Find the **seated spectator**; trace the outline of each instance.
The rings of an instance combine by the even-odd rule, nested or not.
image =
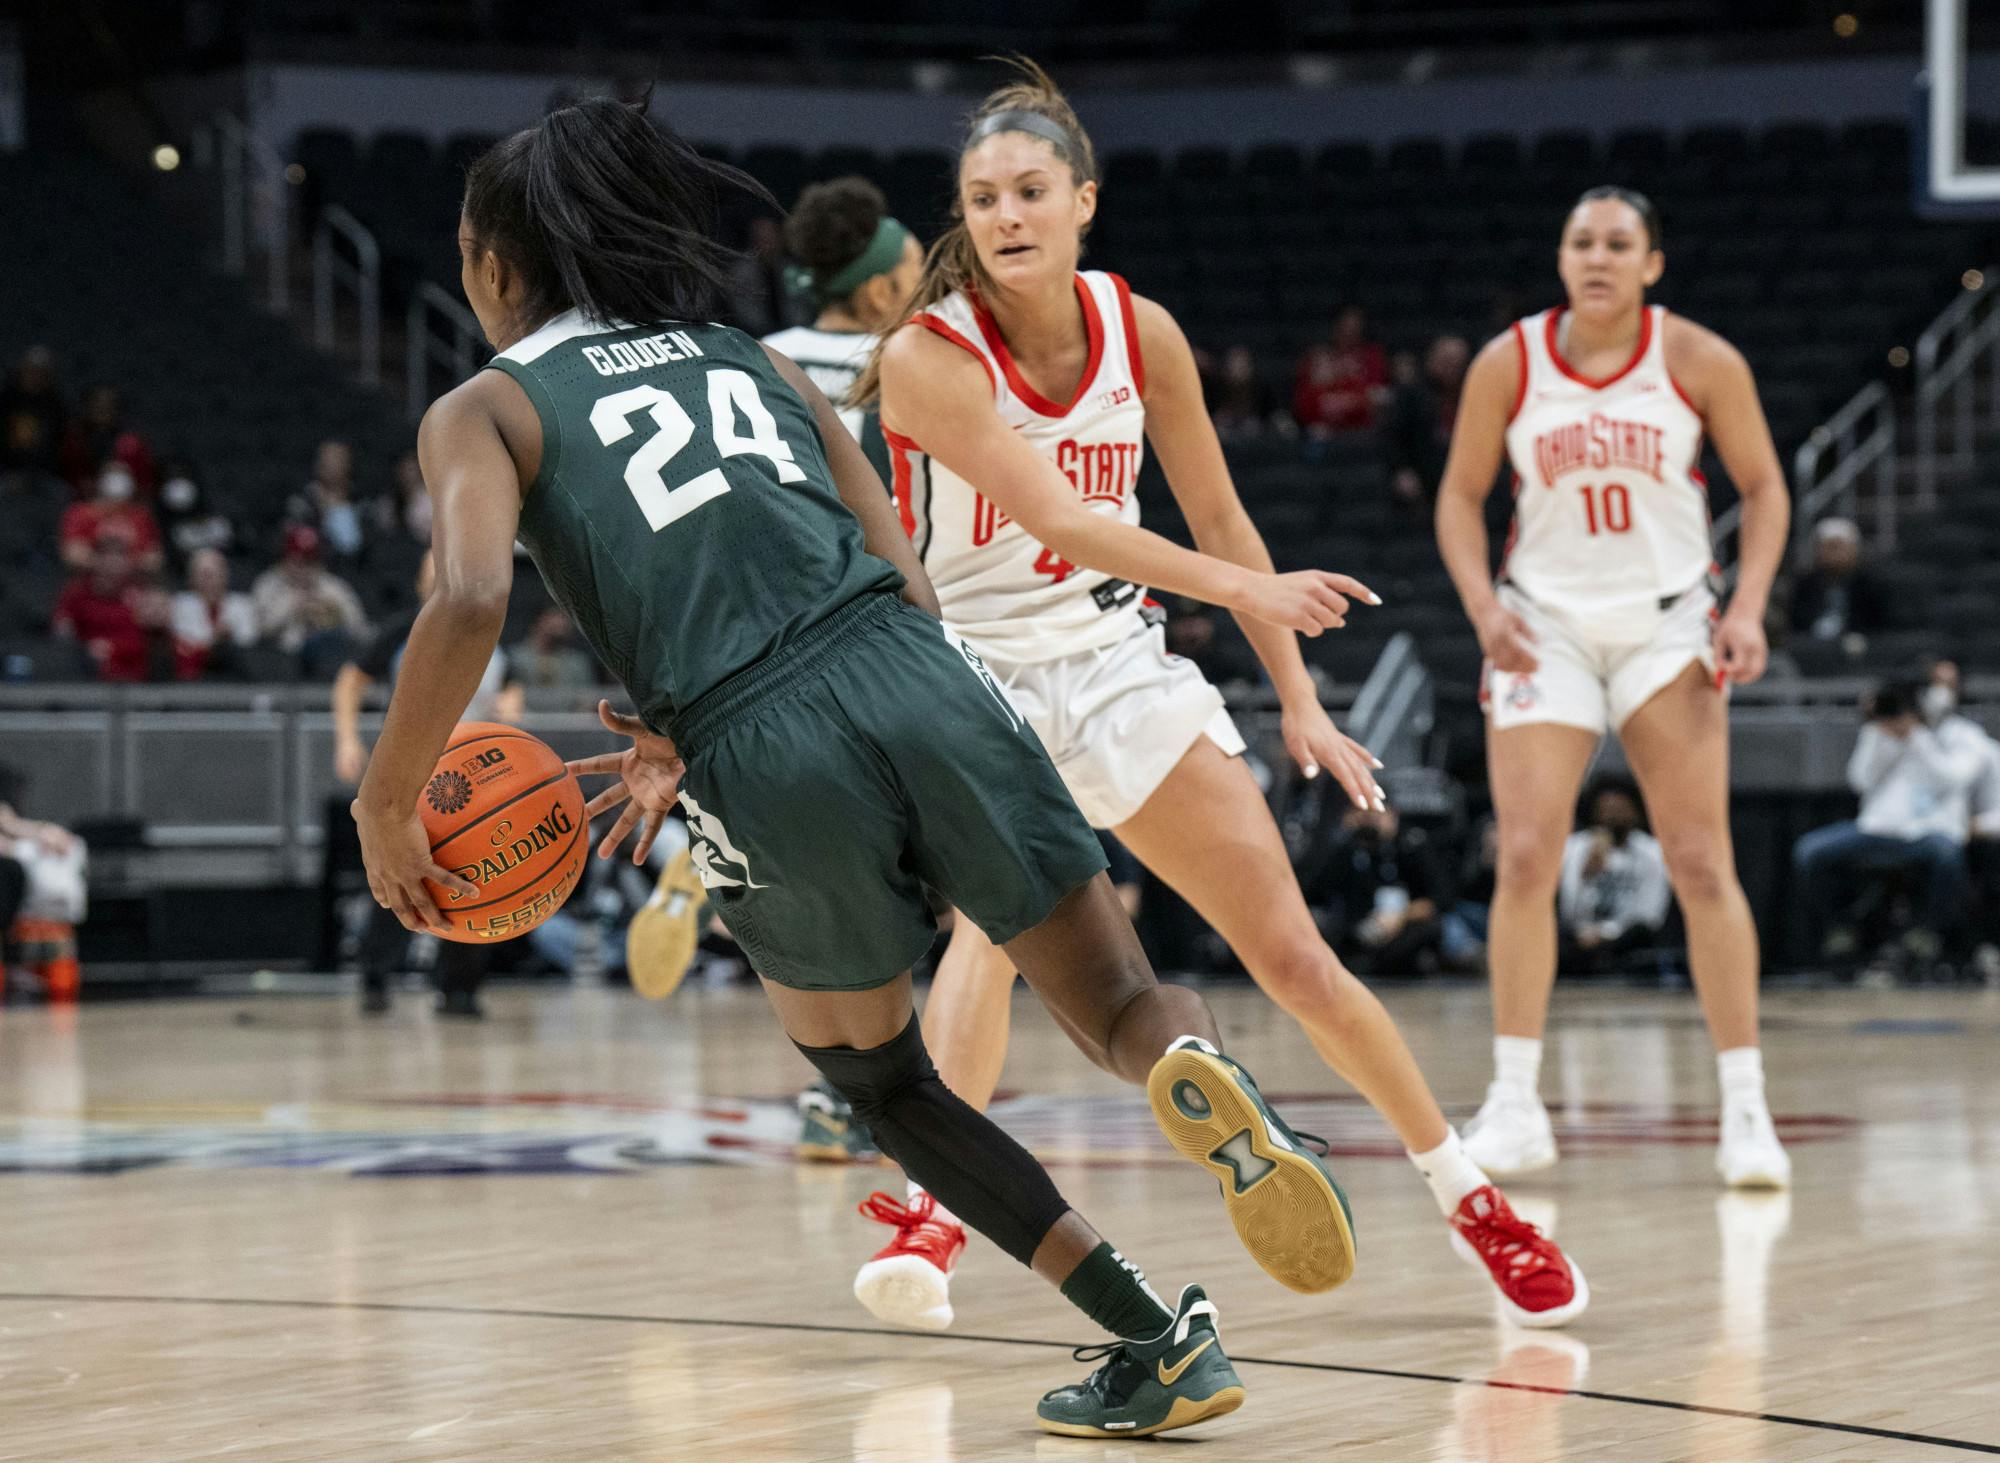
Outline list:
[[[1625,779],[1604,779],[1585,797],[1586,821],[1565,843],[1557,905],[1560,943],[1559,968],[1570,973],[1601,974],[1616,970],[1628,954],[1657,944],[1668,917],[1672,895],[1663,854],[1657,841],[1641,827],[1642,813],[1637,787]]]
[[[59,595],[52,618],[52,628],[59,637],[76,641],[88,655],[100,680],[111,682],[142,682],[151,678],[153,649],[165,625],[165,607],[142,580],[127,537],[114,526],[102,530],[87,572],[74,577]]]
[[[1449,893],[1428,837],[1420,830],[1402,830],[1397,811],[1345,807],[1340,828],[1324,865],[1316,871],[1308,895],[1341,956],[1359,973],[1405,975],[1436,970],[1441,940],[1441,914]]]
[[[41,474],[57,474],[66,412],[64,400],[58,384],[53,354],[43,345],[30,346],[18,360],[0,393],[0,471],[26,471]]]
[[[173,597],[169,620],[174,646],[177,678],[183,681],[237,673],[241,666],[241,653],[255,645],[259,637],[256,610],[249,596],[229,589],[229,565],[222,553],[213,548],[200,548],[189,558],[188,588]]]
[[[137,493],[150,500],[157,482],[154,456],[144,437],[125,420],[120,395],[115,387],[101,383],[87,390],[78,414],[67,426],[61,448],[61,470],[78,498],[88,495],[104,464],[115,461],[123,464],[130,471]]]
[[[1821,958],[1844,963],[1857,954],[1860,943],[1852,909],[1856,883],[1899,877],[1914,880],[1915,924],[1903,935],[1903,950],[1912,961],[1933,962],[1962,920],[1965,905],[1966,855],[1973,790],[1992,764],[1992,742],[1973,721],[1950,713],[1943,700],[1913,683],[1892,683],[1877,689],[1864,702],[1865,719],[1847,767],[1848,782],[1861,800],[1859,818],[1811,831],[1795,843],[1791,861],[1804,898],[1809,928],[1821,934]]]
[[[401,455],[395,466],[391,490],[375,499],[373,528],[377,536],[400,534],[421,547],[429,547],[432,527],[432,506],[417,454],[413,451]]]
[[[1397,500],[1414,506],[1430,502],[1443,472],[1470,354],[1469,344],[1459,336],[1443,336],[1432,342],[1425,355],[1421,372],[1415,380],[1397,384],[1388,415],[1385,445],[1392,474],[1392,487]]]
[[[1276,409],[1272,394],[1259,375],[1254,357],[1247,347],[1231,346],[1225,353],[1211,383],[1210,410],[1218,435],[1226,440],[1258,437],[1271,428]]]
[[[586,691],[599,685],[599,679],[593,659],[576,645],[573,627],[567,612],[552,605],[537,616],[526,638],[507,651],[508,665],[513,679],[525,688],[560,691]]]
[[[168,555],[174,567],[184,573],[190,568],[193,556],[205,549],[227,554],[235,544],[235,529],[226,516],[212,508],[188,464],[176,462],[166,468],[159,494],[158,516]]]
[[[158,523],[150,509],[134,500],[135,481],[129,468],[116,460],[106,462],[98,475],[95,496],[70,506],[63,514],[59,528],[60,552],[64,566],[79,573],[90,569],[96,549],[107,531],[122,535],[139,571],[149,574],[158,571],[164,560]]]
[[[1330,341],[1310,347],[1300,361],[1295,382],[1293,415],[1301,429],[1318,437],[1341,431],[1366,430],[1374,425],[1379,407],[1388,395],[1387,359],[1381,347],[1367,337],[1366,315],[1358,306],[1348,306],[1338,314]]]
[[[1813,560],[1811,568],[1797,580],[1792,590],[1790,620],[1793,631],[1826,642],[1844,641],[1850,636],[1863,636],[1885,629],[1889,623],[1888,592],[1863,565],[1859,526],[1845,518],[1825,518],[1816,523],[1813,533]]]
[[[362,505],[356,501],[352,449],[347,442],[329,438],[318,445],[311,478],[287,505],[287,517],[293,523],[310,525],[319,533],[324,553],[339,568],[357,564],[366,548],[366,523]]]
[[[286,531],[282,559],[258,577],[252,588],[260,638],[288,654],[299,656],[301,673],[311,679],[329,679],[369,631],[368,622],[353,588],[322,565],[320,535],[308,525],[296,524]]]
[[[1441,920],[1441,951],[1445,963],[1451,970],[1468,973],[1484,970],[1490,925],[1490,911],[1496,879],[1498,843],[1497,821],[1491,816],[1482,819],[1468,847],[1451,907]]]

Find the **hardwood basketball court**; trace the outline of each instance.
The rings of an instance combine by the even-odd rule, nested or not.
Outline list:
[[[497,991],[484,1026],[440,1025],[413,993],[385,1021],[363,1022],[346,993],[0,1011],[0,1459],[684,1459],[962,1463],[977,1459],[1306,1459],[1542,1463],[1546,1460],[1886,1460],[2000,1453],[2000,1271],[1991,1240],[2000,1217],[2000,994],[1788,991],[1770,997],[1765,1039],[1773,1109],[1797,1165],[1790,1195],[1725,1194],[1713,1176],[1714,1065],[1689,997],[1561,989],[1543,1081],[1565,1154],[1554,1173],[1508,1186],[1527,1217],[1553,1226],[1591,1279],[1594,1307],[1567,1332],[1522,1332],[1499,1322],[1481,1276],[1454,1257],[1431,1201],[1380,1121],[1321,1066],[1289,1023],[1250,990],[1211,991],[1228,1038],[1299,1125],[1327,1134],[1356,1210],[1361,1264],[1353,1283],[1325,1297],[1296,1297],[1267,1279],[1238,1247],[1208,1179],[1167,1150],[1140,1095],[1087,1067],[1023,995],[999,1118],[1047,1161],[1066,1194],[1163,1288],[1207,1284],[1250,1397],[1235,1415],[1155,1444],[1052,1439],[1033,1425],[1038,1394],[1085,1373],[1066,1348],[1095,1338],[1061,1299],[976,1236],[953,1289],[958,1323],[943,1336],[882,1330],[850,1296],[853,1270],[888,1234],[853,1213],[871,1187],[901,1188],[893,1170],[795,1165],[789,1095],[807,1074],[753,991],[686,990],[660,1007],[602,989]],[[1485,993],[1465,986],[1389,989],[1385,996],[1455,1119],[1476,1106],[1488,1068]]]

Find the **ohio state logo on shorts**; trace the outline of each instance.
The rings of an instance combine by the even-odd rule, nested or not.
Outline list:
[[[1539,693],[1532,675],[1528,674],[1515,674],[1507,694],[1507,703],[1510,708],[1517,711],[1524,711],[1533,707],[1539,699]]]

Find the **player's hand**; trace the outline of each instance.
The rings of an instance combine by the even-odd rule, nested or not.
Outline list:
[[[358,739],[342,739],[336,746],[334,763],[336,779],[345,784],[358,786],[365,771],[366,761],[366,749]]]
[[[400,819],[386,817],[369,809],[358,798],[350,806],[359,834],[370,891],[377,903],[395,915],[404,927],[414,933],[450,934],[452,930],[423,881],[427,878],[450,891],[470,897],[479,893],[477,886],[438,864],[432,855],[429,837],[415,811]]]
[[[1749,684],[1761,678],[1767,666],[1768,654],[1767,638],[1760,618],[1733,611],[1722,617],[1714,630],[1713,644],[1720,679],[1736,684]]]
[[[1372,773],[1383,765],[1364,747],[1341,732],[1316,699],[1284,707],[1280,726],[1285,745],[1308,779],[1316,778],[1324,770],[1331,773],[1358,808],[1386,808],[1385,794]]]
[[[1257,574],[1241,602],[1230,606],[1255,618],[1313,637],[1343,625],[1353,597],[1373,606],[1382,602],[1371,589],[1349,576],[1317,569],[1280,574]]]
[[[627,805],[597,846],[597,857],[606,860],[636,827],[640,835],[632,851],[632,863],[643,864],[668,813],[675,805],[685,764],[671,739],[651,732],[638,717],[614,711],[607,700],[598,702],[599,717],[607,729],[632,740],[630,748],[568,762],[569,769],[578,776],[616,774],[621,779],[598,792],[585,807],[586,821],[621,804]]]
[[[1539,662],[1531,649],[1538,639],[1523,617],[1497,600],[1492,609],[1476,623],[1475,628],[1482,653],[1496,670],[1518,674],[1531,674],[1539,668]]]

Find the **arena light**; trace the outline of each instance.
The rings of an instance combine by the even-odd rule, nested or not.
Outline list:
[[[154,148],[151,155],[151,160],[156,169],[162,172],[172,172],[180,166],[181,155],[178,149],[171,144],[162,143]]]
[[[1968,291],[1977,291],[1983,288],[1985,283],[1985,278],[1982,271],[1977,269],[1968,269],[1961,277],[1961,282],[1964,289]]]
[[[287,183],[294,186],[302,185],[307,176],[305,168],[301,164],[292,163],[287,165],[284,171],[284,176]]]
[[[1899,345],[1890,349],[1887,357],[1888,363],[1892,368],[1901,369],[1907,367],[1911,359],[1909,349]]]
[[[1859,29],[1858,17],[1850,13],[1843,13],[1836,16],[1833,22],[1833,28],[1836,35],[1843,39],[1849,39],[1856,35]]]

